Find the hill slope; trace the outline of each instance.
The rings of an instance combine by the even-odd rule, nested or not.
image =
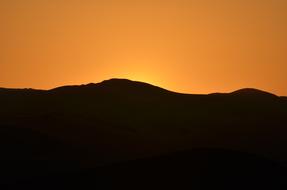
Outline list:
[[[5,163],[13,160],[17,162],[25,160],[25,163],[32,163],[36,160],[45,163],[58,162],[54,165],[60,166],[62,162],[69,163],[76,168],[93,168],[113,163],[118,163],[130,160],[147,158],[164,154],[201,148],[216,149],[223,149],[248,153],[284,164],[287,160],[286,140],[287,124],[287,103],[286,98],[276,96],[269,93],[253,89],[244,89],[228,94],[192,95],[171,92],[149,84],[121,79],[113,79],[94,84],[62,87],[46,91],[42,90],[22,89],[0,89],[0,127],[1,131],[0,136],[2,149],[7,150],[1,160],[7,159]]]

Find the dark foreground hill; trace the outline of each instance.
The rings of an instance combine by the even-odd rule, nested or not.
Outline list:
[[[281,97],[255,89],[244,89],[227,94],[194,95],[175,93],[149,84],[121,79],[113,79],[96,84],[62,87],[46,91],[29,89],[0,89],[0,130],[1,162],[0,183],[19,184],[19,180],[35,182],[55,177],[54,183],[72,178],[83,180],[85,175],[92,182],[106,181],[107,184],[120,183],[125,186],[129,184],[123,179],[125,171],[136,174],[126,176],[126,179],[140,175],[135,181],[139,184],[151,183],[152,177],[158,176],[158,184],[164,184],[163,178],[180,183],[179,179],[186,179],[183,183],[204,181],[209,184],[219,182],[220,172],[225,172],[222,183],[216,185],[228,185],[230,180],[237,179],[243,179],[232,183],[245,185],[250,184],[250,177],[253,185],[270,189],[278,189],[284,186],[285,176],[284,168],[287,162],[287,140],[286,136],[287,128],[287,101],[285,97]],[[239,176],[232,179],[224,178],[230,176]],[[199,171],[206,171],[203,176]],[[62,179],[56,181],[57,175]],[[228,189],[237,189],[236,186]]]
[[[29,173],[23,179],[23,176],[17,176],[2,185],[8,185],[12,187],[43,189],[68,189],[72,188],[83,189],[117,189],[121,188],[128,189],[224,189],[282,189],[286,189],[287,185],[285,168],[279,164],[271,160],[262,158],[251,154],[219,149],[193,149],[195,150],[174,153],[160,156],[123,162],[95,168],[85,169],[79,169],[60,171],[54,173],[42,170],[35,174]],[[26,170],[32,165],[36,166],[40,163],[31,163],[26,166]]]

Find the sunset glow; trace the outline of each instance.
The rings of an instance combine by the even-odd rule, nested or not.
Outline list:
[[[49,89],[58,86],[73,84],[81,84],[96,82],[111,78],[124,78],[151,83],[173,91],[188,93],[230,92],[245,87],[257,88],[275,93],[279,95],[287,95],[287,37],[287,1],[277,0],[138,0],[70,0],[0,0],[0,21],[1,25],[0,36],[0,87]]]

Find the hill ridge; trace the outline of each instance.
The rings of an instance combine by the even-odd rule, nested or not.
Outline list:
[[[5,91],[14,92],[28,91],[30,92],[34,91],[59,92],[64,91],[67,93],[73,93],[73,91],[86,90],[91,91],[94,89],[100,90],[101,89],[108,89],[111,91],[137,90],[142,92],[143,91],[147,92],[148,91],[156,91],[159,93],[169,93],[187,95],[196,95],[192,93],[184,93],[171,91],[155,85],[149,83],[127,79],[121,78],[112,78],[110,79],[104,80],[98,83],[91,83],[76,85],[66,85],[46,90],[35,89],[31,88],[0,88],[0,92],[7,92]],[[248,97],[253,97],[251,96],[258,97],[281,98],[285,100],[287,97],[285,96],[278,96],[272,93],[258,89],[254,88],[244,88],[228,93],[220,93],[220,92],[205,94],[200,94],[205,96],[214,95],[228,95]]]

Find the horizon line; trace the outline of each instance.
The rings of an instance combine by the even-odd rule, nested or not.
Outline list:
[[[154,85],[154,84],[142,81],[129,79],[125,78],[109,78],[111,79],[106,79],[99,82],[94,82],[78,84],[73,84],[61,85],[51,88],[44,89],[40,88],[21,87],[11,87],[13,88],[7,87],[1,87],[0,85],[0,89],[15,90],[27,90],[46,91],[50,91],[58,88],[67,87],[76,87],[85,86],[93,84],[100,84],[106,81],[117,80],[124,80],[137,83],[136,82],[150,85],[156,87],[160,88],[167,91],[180,94],[193,95],[203,95],[222,94],[228,94],[236,92],[242,90],[247,90],[247,89],[251,90],[255,90],[267,93],[280,97],[287,97],[287,95],[279,95],[275,93],[264,90],[258,89],[260,88],[250,87],[245,87],[236,89],[232,91],[226,92],[222,92],[216,91],[218,92],[202,93],[193,93],[181,92],[170,90],[160,86]]]

